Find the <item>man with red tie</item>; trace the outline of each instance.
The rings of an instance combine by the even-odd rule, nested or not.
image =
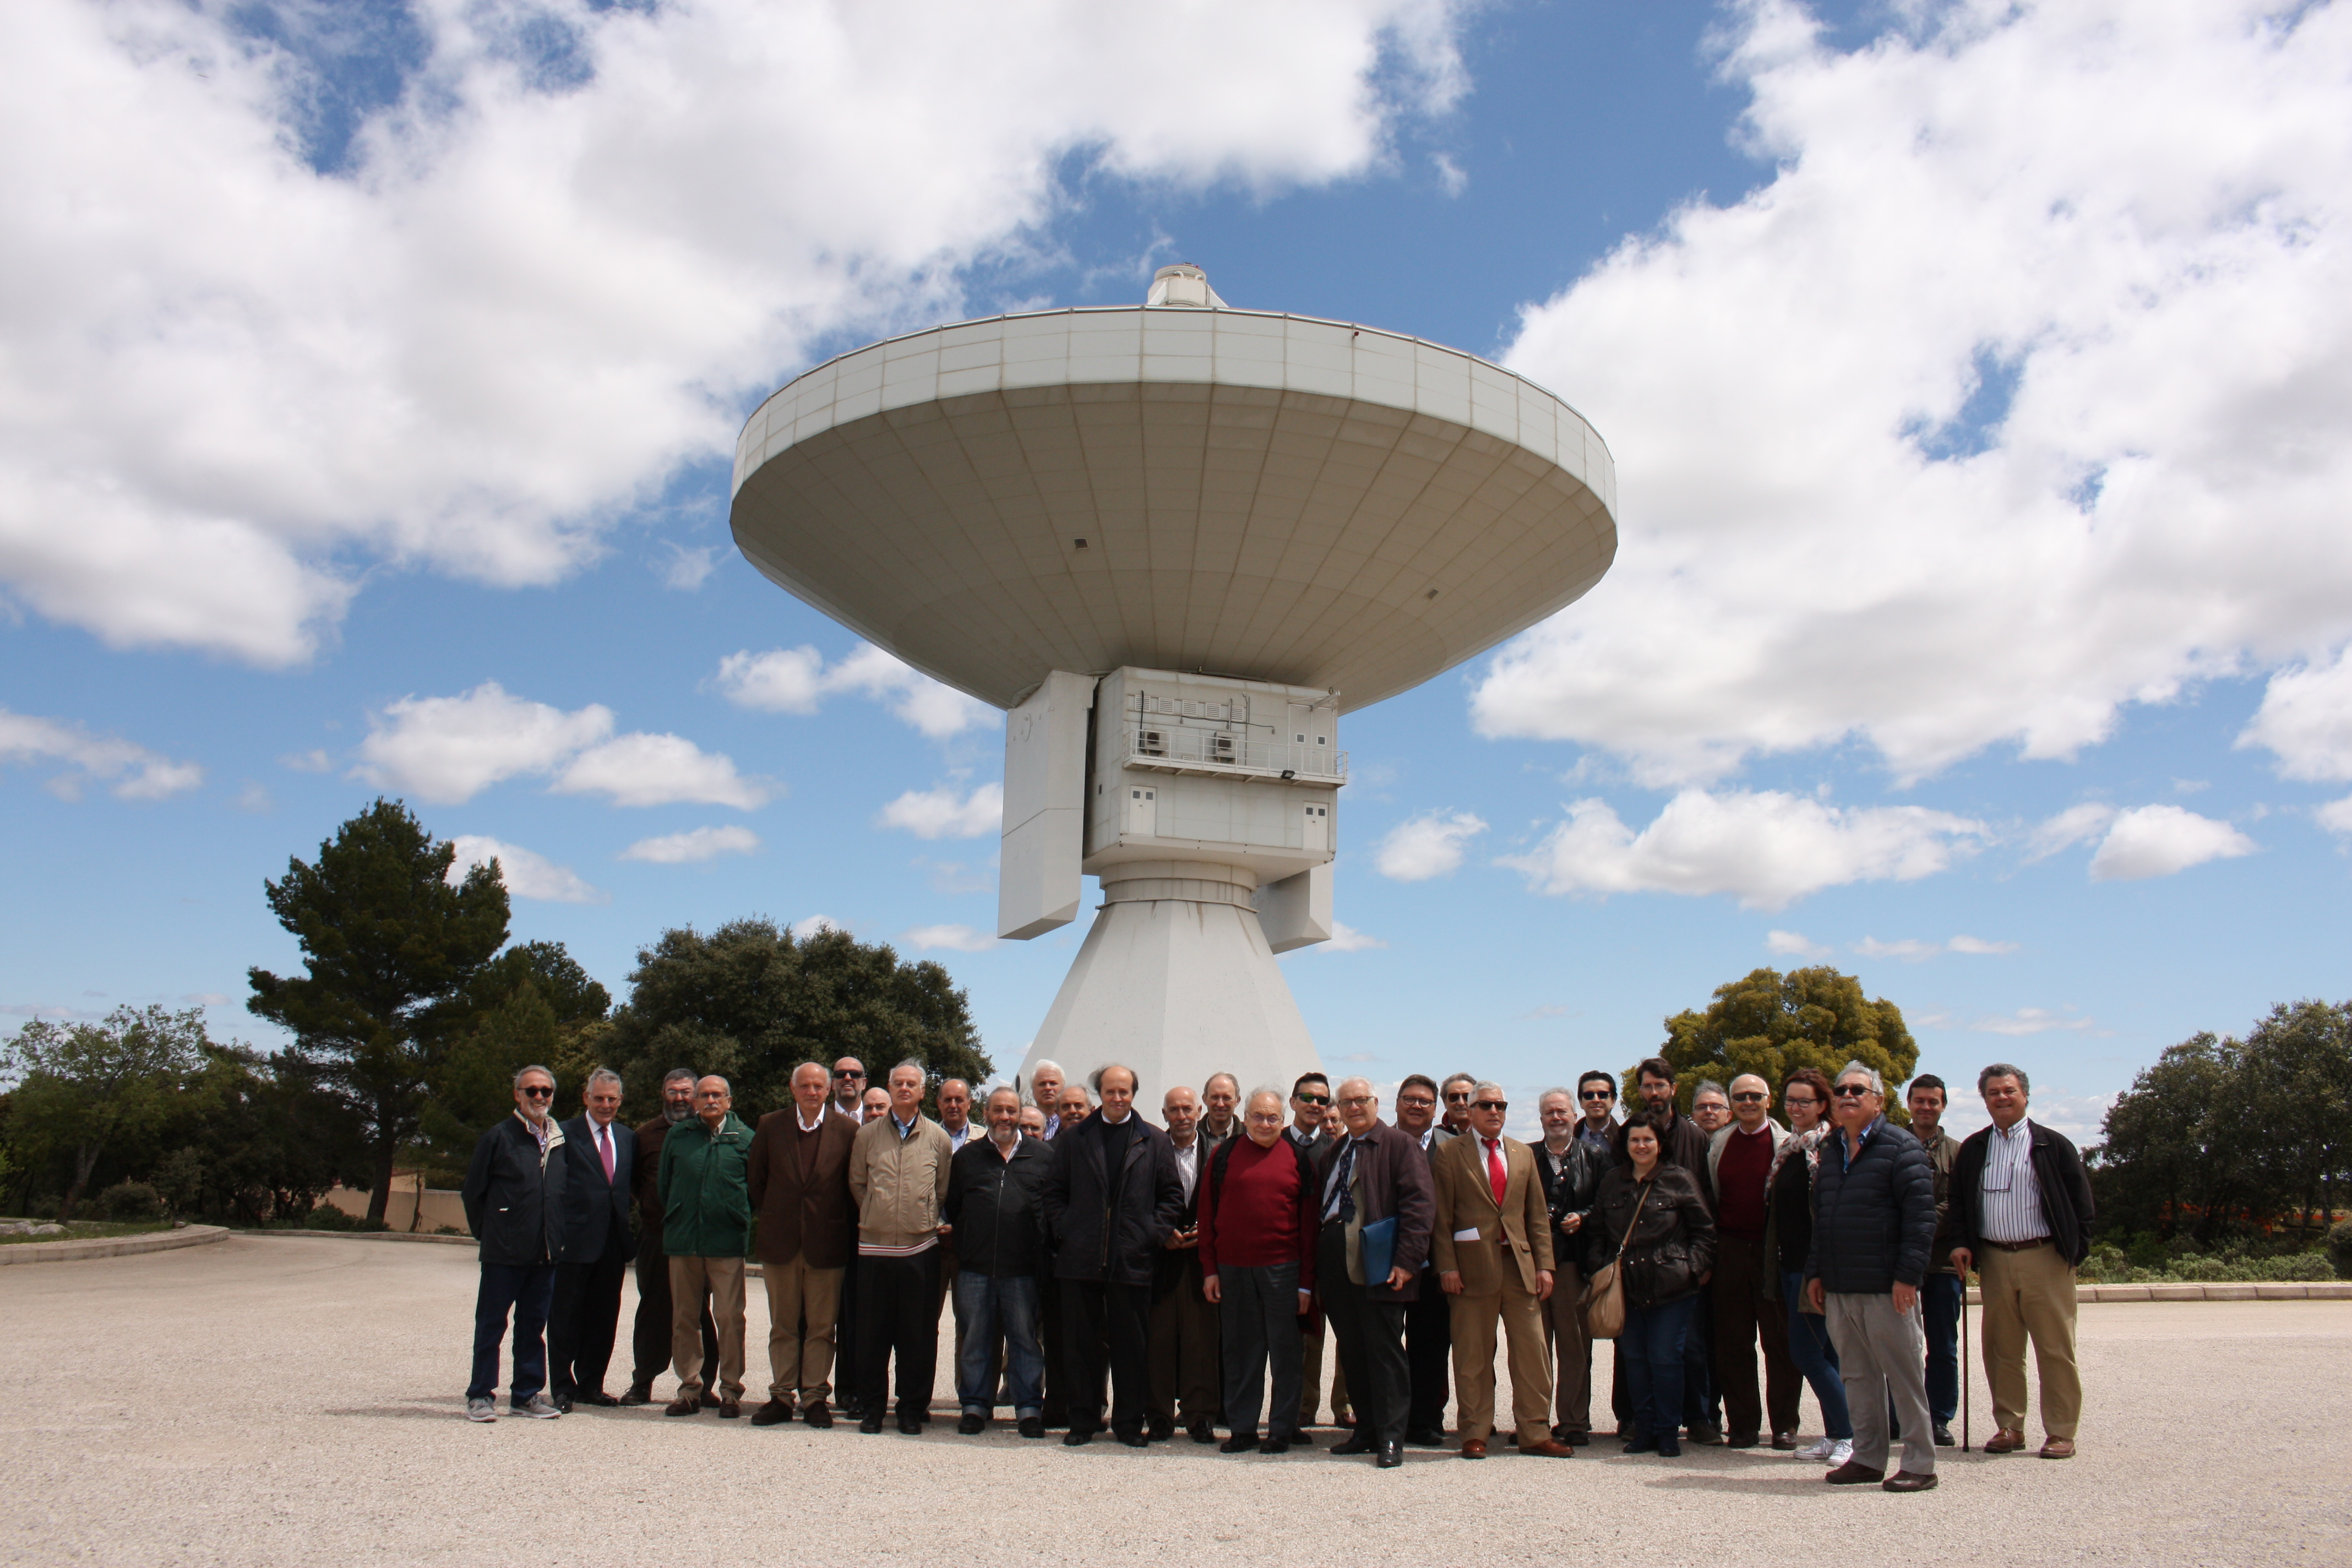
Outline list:
[[[1484,1081],[1474,1088],[1465,1133],[1434,1152],[1430,1161],[1436,1210],[1432,1247],[1441,1287],[1450,1299],[1453,1360],[1463,1458],[1485,1458],[1495,1416],[1494,1362],[1498,1318],[1507,1339],[1519,1452],[1544,1457],[1569,1458],[1573,1450],[1549,1433],[1552,1368],[1542,1317],[1554,1282],[1550,1221],[1539,1172],[1528,1146],[1502,1133],[1508,1100],[1499,1085]]]
[[[630,1215],[635,1143],[634,1131],[615,1121],[623,1100],[622,1079],[608,1068],[598,1068],[586,1081],[582,1115],[564,1124],[561,1157],[567,1161],[554,1290],[549,1323],[550,1395],[559,1409],[569,1412],[576,1403],[609,1406],[619,1401],[602,1388],[615,1339],[622,1280],[632,1251]]]

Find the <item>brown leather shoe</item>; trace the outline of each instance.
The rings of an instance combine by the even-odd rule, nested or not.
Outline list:
[[[2047,1459],[2063,1459],[2074,1457],[2075,1446],[2071,1438],[2053,1436],[2048,1439],[2039,1451],[2039,1457]]]
[[[698,1414],[701,1407],[700,1400],[693,1396],[681,1396],[674,1399],[666,1405],[664,1414],[668,1417],[689,1416]]]
[[[1518,1441],[1515,1444],[1518,1452],[1527,1455],[1559,1458],[1573,1457],[1574,1450],[1570,1446],[1548,1436],[1536,1442]]]
[[[740,1418],[741,1412],[740,1400],[732,1397],[722,1397],[719,1405],[718,1413],[722,1418],[733,1419]]]
[[[1828,1472],[1823,1479],[1826,1483],[1833,1485],[1860,1485],[1879,1483],[1886,1478],[1883,1469],[1867,1467],[1850,1461]]]
[[[1983,1451],[1989,1454],[2004,1454],[2016,1451],[2025,1447],[2026,1439],[2022,1430],[2001,1428],[1983,1445]]]
[[[1899,1469],[1895,1475],[1887,1478],[1881,1483],[1884,1489],[1890,1492],[1916,1492],[1934,1489],[1937,1483],[1937,1477],[1933,1473],[1920,1474]]]
[[[1488,1445],[1486,1439],[1479,1437],[1465,1438],[1459,1451],[1461,1457],[1466,1459],[1482,1459],[1487,1457]]]

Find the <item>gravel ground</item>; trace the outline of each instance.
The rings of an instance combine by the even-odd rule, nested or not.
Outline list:
[[[1946,1563],[2352,1563],[2343,1489],[2352,1388],[2352,1302],[2099,1304],[2081,1313],[2088,1402],[2080,1457],[2064,1464],[1945,1451],[1938,1490],[1912,1498],[1821,1486],[1818,1468],[1766,1451],[1689,1450],[1676,1462],[1587,1449],[1572,1461],[1528,1461],[1505,1449],[1474,1470],[1451,1455],[1414,1450],[1396,1473],[1319,1453],[1234,1458],[1182,1440],[1138,1454],[1101,1439],[1081,1452],[992,1431],[965,1439],[940,1422],[922,1439],[662,1416],[658,1406],[475,1426],[459,1419],[476,1268],[468,1248],[240,1237],[204,1248],[0,1273],[0,1449],[10,1505],[0,1517],[0,1561],[50,1563],[538,1563],[555,1552],[597,1559],[603,1536],[650,1562],[1163,1562],[1170,1556],[1313,1563],[1536,1562],[1612,1552],[1639,1564],[1783,1563],[1844,1552]],[[751,1327],[753,1398],[764,1374],[764,1313],[755,1287]],[[1991,1429],[1979,1384],[1977,1437]]]

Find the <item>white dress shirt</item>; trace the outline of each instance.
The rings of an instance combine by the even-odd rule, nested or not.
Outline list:
[[[1985,1240],[2020,1244],[2051,1236],[2031,1158],[2031,1120],[2022,1116],[2006,1132],[1996,1125],[1990,1130],[1986,1159],[1980,1180],[1980,1234]]]

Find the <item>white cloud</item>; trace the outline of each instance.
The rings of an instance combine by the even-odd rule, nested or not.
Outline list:
[[[2231,826],[2168,804],[2132,808],[2118,815],[2091,861],[2089,874],[2094,880],[2139,879],[2170,875],[2213,859],[2240,857],[2253,853],[2259,846]]]
[[[470,868],[495,859],[499,864],[500,879],[511,896],[527,900],[577,904],[602,904],[609,901],[609,895],[589,885],[568,868],[554,864],[534,852],[491,837],[461,834],[453,838],[457,852],[446,877],[451,885],[457,885]]]
[[[621,806],[698,802],[755,809],[775,792],[766,781],[744,779],[726,754],[707,752],[677,735],[632,732],[613,736],[614,714],[599,703],[569,713],[550,705],[512,697],[493,680],[455,698],[402,698],[370,717],[370,732],[361,744],[353,776],[379,788],[399,791],[437,804],[460,804],[494,784],[520,775],[557,773],[553,792],[603,794]]]
[[[595,703],[569,713],[549,705],[511,697],[495,681],[488,681],[457,698],[402,698],[370,717],[370,734],[361,742],[355,777],[374,786],[411,795],[435,804],[460,805],[491,784],[517,775],[549,773],[574,753],[608,737],[614,724],[611,710]]]
[[[2241,748],[2260,746],[2275,753],[2277,772],[2288,778],[2330,782],[2352,779],[2352,646],[2346,647],[2330,666],[2294,666],[2271,675],[2262,705],[2235,742]]]
[[[1947,945],[1949,952],[1969,955],[2003,955],[2018,952],[2021,944],[2013,942],[1993,941],[1962,934],[1952,937]]]
[[[2117,816],[2117,808],[2103,803],[2083,803],[2053,816],[2036,826],[2027,839],[2026,858],[2029,862],[2041,860],[2077,844],[2095,839],[2105,833]]]
[[[1785,930],[1773,930],[1767,932],[1766,946],[1774,954],[1792,957],[1819,958],[1828,956],[1830,950],[1813,943],[1801,933]]]
[[[754,853],[761,846],[761,838],[750,829],[740,826],[703,827],[674,834],[646,838],[632,844],[618,856],[621,859],[662,864],[678,864],[706,861],[724,855]]]
[[[920,951],[947,951],[963,952],[981,952],[999,945],[999,938],[963,923],[943,923],[916,927],[904,933],[900,941]]]
[[[860,641],[848,655],[828,669],[814,647],[738,653],[722,658],[717,680],[722,692],[739,706],[770,711],[814,714],[828,696],[845,692],[861,694],[887,706],[893,714],[934,741],[996,722],[997,710],[923,675],[881,649]]]
[[[364,55],[371,7],[124,0],[100,6],[27,0],[0,8],[0,249],[11,281],[0,316],[0,579],[39,612],[121,644],[191,645],[270,665],[304,659],[377,559],[502,584],[551,583],[595,555],[612,521],[683,463],[723,456],[746,395],[775,384],[818,343],[958,313],[957,268],[1025,247],[1059,203],[1071,158],[1115,177],[1197,188],[1222,180],[1265,191],[1359,175],[1382,163],[1400,116],[1443,110],[1464,89],[1446,0],[1329,0],[1277,7],[1209,0],[1181,11],[1057,0],[880,8],[833,0],[712,0],[647,7],[563,0],[444,1],[403,8],[422,36],[396,101],[371,111],[346,148],[318,140],[347,78],[404,68]]]
[[[2322,805],[2315,810],[2315,818],[2324,828],[2334,834],[2352,837],[2352,795],[2340,800]]]
[[[1304,951],[1315,951],[1319,948],[1327,948],[1331,952],[1347,952],[1388,948],[1388,942],[1334,920],[1332,936],[1325,942],[1313,945]]]
[[[827,915],[820,913],[811,915],[791,924],[787,931],[797,941],[803,941],[826,931],[838,931],[847,935],[849,927]]]
[[[1468,841],[1486,829],[1488,824],[1470,812],[1433,810],[1399,824],[1384,837],[1375,853],[1375,866],[1381,875],[1403,882],[1420,881],[1451,874],[1462,865]]]
[[[1697,896],[1728,892],[1748,908],[1775,909],[1822,889],[1860,881],[1912,880],[1941,871],[1988,837],[1985,826],[1970,819],[1916,806],[1843,808],[1781,792],[1707,792],[1693,789],[1676,795],[1650,826],[1635,835],[1601,799],[1591,798],[1570,805],[1568,818],[1528,853],[1498,862],[1526,874],[1535,890],[1551,894],[1662,891]]]
[[[95,735],[80,725],[64,721],[18,714],[0,707],[0,764],[56,767],[45,783],[51,794],[74,801],[91,782],[105,782],[112,795],[126,800],[157,800],[197,787],[204,779],[203,768],[193,763],[176,762],[123,739]]]
[[[714,572],[726,546],[713,545],[691,549],[666,541],[670,555],[661,569],[665,586],[681,592],[697,592]]]
[[[1965,1026],[1973,1031],[2016,1037],[2054,1031],[2087,1032],[2094,1027],[2094,1019],[2077,1015],[2055,1013],[2035,1007],[2021,1007],[2011,1015],[1991,1016],[1976,1021]]]
[[[924,791],[908,791],[887,805],[877,816],[877,826],[906,830],[926,839],[982,837],[1002,831],[1003,795],[1001,784],[992,783],[976,786],[967,795],[959,795],[952,784]]]
[[[604,794],[618,806],[646,806],[680,803],[721,805],[746,810],[755,809],[771,798],[772,787],[768,782],[742,777],[726,754],[703,752],[692,742],[672,733],[628,733],[579,753],[551,787],[557,794]]]
[[[324,773],[332,771],[335,763],[324,749],[314,749],[308,752],[283,755],[277,759],[281,765],[297,772]]]
[[[1612,447],[1622,496],[1618,562],[1588,600],[1506,647],[1475,692],[1481,732],[1564,739],[1612,752],[1647,783],[1705,782],[1754,756],[1862,739],[1908,779],[1999,742],[2033,757],[2067,757],[2111,734],[2124,703],[2168,701],[2188,683],[2336,648],[2352,625],[2342,500],[2352,485],[2352,247],[2342,243],[2352,143],[2342,96],[2352,60],[2352,8],[2265,0],[1971,0],[1882,8],[1878,36],[1841,53],[1791,0],[1734,0],[1723,75],[1751,100],[1742,133],[1771,174],[1733,205],[1696,201],[1526,315],[1508,363],[1575,399]],[[2276,712],[2254,732],[2319,773],[2352,764],[2336,721],[2291,731]]]

